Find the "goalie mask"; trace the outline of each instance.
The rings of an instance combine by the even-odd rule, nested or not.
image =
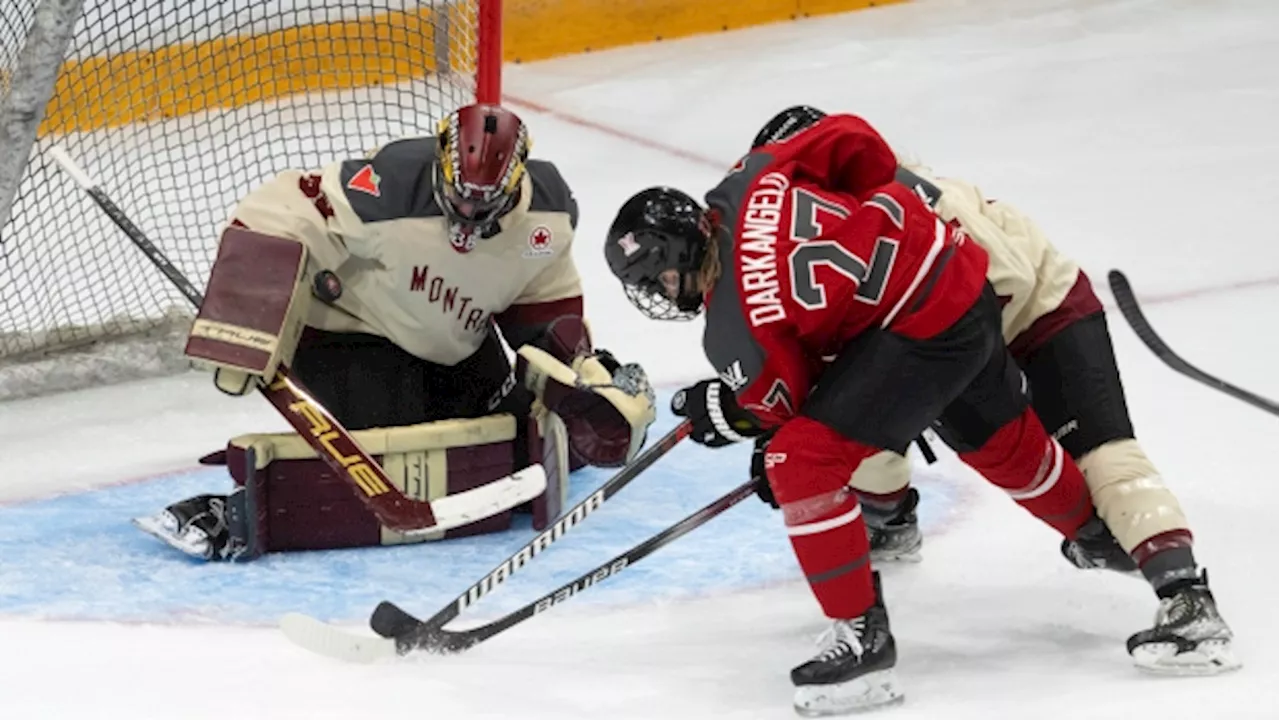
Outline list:
[[[705,212],[695,199],[675,188],[657,187],[641,191],[627,201],[619,211],[610,229],[605,246],[605,258],[612,272],[622,283],[628,299],[649,318],[661,320],[690,320],[698,315],[705,299],[697,287],[697,280],[707,249],[711,227]]]
[[[476,241],[517,203],[531,142],[526,127],[515,114],[497,105],[475,104],[463,107],[442,119],[438,129],[438,150],[434,181],[435,198],[448,220],[451,244],[458,252],[467,252],[474,248]]]

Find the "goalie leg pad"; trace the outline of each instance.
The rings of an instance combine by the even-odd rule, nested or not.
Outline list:
[[[568,503],[570,462],[568,453],[567,432],[564,422],[556,414],[544,410],[529,417],[529,458],[531,463],[542,463],[547,479],[547,488],[543,495],[532,502],[533,528],[538,531],[543,530],[559,517]]]
[[[507,530],[512,513],[505,511],[460,528],[442,532],[409,536],[382,527],[344,482],[333,473],[301,438],[293,434],[259,434],[237,437],[228,444],[226,459],[232,478],[246,489],[245,509],[239,527],[254,555],[278,551],[359,547],[416,542]],[[385,468],[392,482],[411,499],[429,500],[464,492],[504,477],[515,471],[515,418],[510,415],[497,415],[471,420],[447,420],[406,427],[357,431],[352,434]]]
[[[231,226],[224,232],[210,276],[204,301],[189,333],[185,353],[199,364],[213,369],[218,388],[231,394],[243,394],[252,388],[254,378],[271,378],[281,364],[291,359],[301,333],[310,297],[305,277],[307,250],[300,242]]]

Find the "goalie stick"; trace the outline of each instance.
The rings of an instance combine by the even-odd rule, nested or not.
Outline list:
[[[258,384],[258,389],[337,476],[346,481],[357,496],[382,524],[391,529],[411,534],[434,532],[463,526],[523,503],[540,495],[546,488],[546,475],[541,465],[536,465],[470,491],[430,501],[421,501],[407,497],[393,485],[384,471],[327,409],[317,402],[285,366],[281,365],[275,376],[267,384]],[[62,148],[55,146],[48,151],[55,161],[197,309],[203,302],[202,294],[105,192]]]
[[[1276,402],[1238,387],[1207,373],[1192,365],[1174,352],[1157,334],[1142,312],[1128,279],[1120,270],[1110,270],[1108,280],[1122,314],[1141,340],[1158,358],[1175,371],[1249,404],[1269,412],[1274,415],[1280,415],[1280,409]]]
[[[293,613],[284,617],[280,625],[288,637],[302,647],[333,658],[353,662],[371,662],[419,651],[441,654],[460,653],[613,577],[657,550],[689,532],[755,493],[755,481],[751,480],[657,534],[568,583],[497,619],[476,627],[455,631],[421,622],[392,605],[399,617],[384,616],[384,621],[403,624],[403,632],[392,637],[359,637],[343,634],[338,638],[333,627],[307,616]]]
[[[684,439],[691,430],[690,422],[684,421],[643,452],[586,498],[565,512],[545,530],[424,622],[386,600],[379,604],[370,618],[370,625],[380,638],[355,635],[305,615],[291,613],[281,620],[281,628],[289,639],[304,648],[340,659],[355,661],[369,661],[382,657],[407,654],[418,648],[419,641],[426,642],[462,612],[505,581],[598,508]]]

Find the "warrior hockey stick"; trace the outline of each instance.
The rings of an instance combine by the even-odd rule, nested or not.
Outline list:
[[[477,627],[455,631],[420,623],[406,614],[403,620],[407,632],[392,638],[343,636],[346,642],[336,642],[332,627],[305,615],[288,615],[282,621],[282,630],[297,644],[312,651],[349,662],[370,662],[415,652],[446,654],[460,653],[593,587],[703,524],[754,493],[755,481],[749,481],[659,533],[568,583],[500,618]]]
[[[338,658],[358,661],[376,659],[390,653],[405,654],[415,649],[417,640],[429,636],[457,617],[464,610],[497,587],[593,512],[686,437],[691,430],[690,422],[684,421],[636,458],[585,499],[567,511],[531,541],[426,621],[422,621],[390,602],[381,602],[370,617],[370,625],[383,639],[353,635],[317,620],[295,613],[287,616],[280,624],[287,637],[305,648]]]
[[[382,524],[391,529],[412,534],[440,531],[466,525],[533,499],[545,491],[546,479],[542,466],[536,465],[471,491],[428,502],[408,498],[393,485],[380,465],[364,450],[330,412],[314,399],[285,366],[281,365],[275,376],[258,389],[328,466],[345,481]],[[86,172],[61,147],[52,147],[49,153],[59,165],[198,310],[203,302],[202,294]]]
[[[1195,367],[1174,352],[1156,333],[1142,311],[1126,276],[1118,270],[1111,270],[1108,276],[1109,283],[1121,312],[1140,339],[1158,358],[1175,371],[1247,403],[1276,415],[1280,415],[1280,407],[1273,401],[1228,383]]]

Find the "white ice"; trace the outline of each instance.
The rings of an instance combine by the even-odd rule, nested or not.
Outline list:
[[[1277,396],[1277,8],[1274,2],[1166,0],[924,0],[907,5],[508,68],[506,86],[533,129],[537,154],[555,160],[575,189],[583,210],[577,249],[599,344],[645,364],[666,384],[702,377],[708,369],[697,348],[701,324],[673,328],[644,322],[626,303],[600,258],[599,240],[621,201],[640,187],[667,182],[697,193],[711,186],[773,112],[797,102],[860,112],[899,149],[1024,207],[1102,286],[1107,268],[1124,268],[1150,305],[1149,316],[1168,341],[1198,365],[1264,395]],[[1184,505],[1245,668],[1233,675],[1204,679],[1153,679],[1130,667],[1122,641],[1150,621],[1155,599],[1141,582],[1073,571],[1059,559],[1053,536],[947,457],[945,469],[973,488],[948,533],[925,545],[925,562],[885,573],[907,703],[884,718],[1236,718],[1277,716],[1277,419],[1173,373],[1156,361],[1116,315],[1111,326],[1138,434]],[[808,656],[824,620],[803,584],[602,612],[568,603],[460,657],[355,668],[308,655],[267,628],[45,622],[0,617],[0,718],[190,718],[783,718],[791,716],[787,669]],[[204,377],[190,375],[0,405],[0,503],[86,489],[189,466],[194,456],[241,432],[284,427],[261,402],[220,398]],[[740,481],[740,468],[713,479],[727,489]]]

